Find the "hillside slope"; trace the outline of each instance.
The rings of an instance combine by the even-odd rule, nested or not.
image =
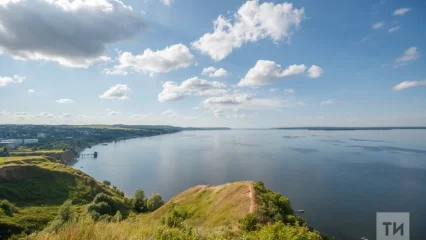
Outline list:
[[[0,158],[0,200],[4,199],[13,204],[14,208],[14,212],[8,212],[0,207],[0,239],[7,237],[14,233],[17,234],[21,232],[29,233],[41,230],[46,227],[48,223],[54,219],[59,208],[65,201],[71,200],[80,211],[79,206],[90,203],[98,193],[104,193],[113,197],[119,201],[123,201],[120,193],[96,181],[91,177],[84,173],[63,164],[57,163],[54,159],[41,156],[32,156],[30,157],[12,157]],[[129,210],[124,209],[123,212],[128,214]]]

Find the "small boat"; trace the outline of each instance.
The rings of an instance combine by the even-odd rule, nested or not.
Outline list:
[[[298,213],[302,213],[306,212],[302,209],[297,210]]]

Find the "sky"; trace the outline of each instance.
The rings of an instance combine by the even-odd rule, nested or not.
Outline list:
[[[320,0],[268,1],[218,0],[214,1],[178,0],[0,0],[0,124],[125,124],[249,128],[315,126],[426,126],[426,32],[424,28],[426,21],[426,1],[368,0]]]

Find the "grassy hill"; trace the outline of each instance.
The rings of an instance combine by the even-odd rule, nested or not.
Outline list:
[[[316,240],[329,239],[313,229],[307,227],[303,219],[294,216],[289,199],[266,188],[261,182],[255,183],[249,181],[230,183],[218,186],[199,185],[191,188],[175,196],[155,211],[149,212],[148,200],[143,197],[143,203],[147,208],[136,208],[136,195],[133,199],[125,198],[122,192],[97,181],[80,171],[58,162],[55,159],[41,156],[21,156],[15,157],[0,158],[0,239],[5,239],[13,234],[18,234],[25,239],[44,240],[67,239],[71,240],[84,239],[154,239],[165,240],[174,239],[178,240],[191,239],[197,240],[212,239],[269,239]]]
[[[123,201],[121,195],[117,192],[101,183],[97,182],[92,178],[82,172],[65,165],[56,162],[55,159],[39,156],[23,157],[10,157],[0,158],[0,200],[5,199],[14,205],[14,211],[8,214],[4,209],[0,208],[0,239],[13,233],[18,233],[22,232],[29,233],[41,230],[47,226],[49,222],[54,219],[59,208],[65,201],[70,200],[74,203],[78,211],[82,211],[80,206],[90,203],[97,194],[102,192],[114,197],[119,201]],[[128,214],[129,210],[123,211]]]

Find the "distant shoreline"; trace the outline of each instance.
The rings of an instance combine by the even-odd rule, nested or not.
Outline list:
[[[426,127],[287,127],[280,127],[278,128],[272,128],[270,129],[281,130],[314,130],[333,131],[344,131],[365,130],[426,130]]]

